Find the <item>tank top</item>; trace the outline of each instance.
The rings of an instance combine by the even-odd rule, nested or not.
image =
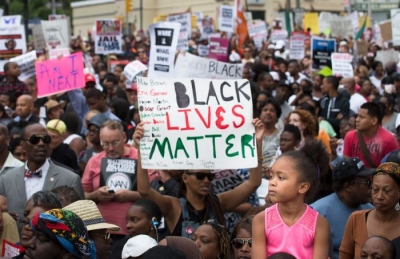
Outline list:
[[[81,136],[76,134],[73,134],[69,136],[62,142],[69,145],[72,141],[73,140],[76,138],[81,138]]]
[[[278,210],[278,203],[265,210],[265,232],[267,240],[266,253],[268,257],[275,253],[284,252],[291,254],[297,258],[306,259],[313,258],[315,232],[318,215],[318,212],[308,206],[303,214],[295,224],[290,227],[285,224]]]

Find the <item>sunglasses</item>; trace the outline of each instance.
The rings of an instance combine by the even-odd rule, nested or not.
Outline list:
[[[243,247],[246,243],[246,241],[250,248],[252,247],[252,238],[245,239],[243,238],[236,238],[231,241],[231,243],[233,248],[235,249],[239,249]]]
[[[28,141],[33,145],[37,145],[40,141],[41,139],[44,144],[49,144],[51,141],[51,136],[46,134],[34,134],[36,135],[32,135],[29,137],[30,138],[24,139],[24,141]]]
[[[107,241],[109,241],[111,237],[111,235],[108,231],[105,235],[103,234],[90,234],[96,236],[105,237],[103,238]]]
[[[215,174],[210,173],[196,172],[187,172],[184,174],[191,175],[195,175],[197,180],[201,181],[205,179],[207,176],[207,178],[210,182],[214,180],[215,178]]]

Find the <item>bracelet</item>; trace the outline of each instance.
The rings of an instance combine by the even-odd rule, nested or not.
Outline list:
[[[264,160],[264,156],[260,156],[262,157],[258,157],[258,163],[262,163]]]

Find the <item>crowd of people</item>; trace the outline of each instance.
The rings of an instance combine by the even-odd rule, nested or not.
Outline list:
[[[253,118],[258,164],[256,168],[232,168],[244,181],[231,190],[218,193],[211,187],[216,173],[211,170],[147,170],[142,168],[139,144],[144,135],[144,123],[139,120],[137,83],[127,83],[123,63],[110,67],[113,62],[138,60],[149,67],[150,40],[143,31],[134,36],[124,36],[124,54],[103,56],[95,54],[93,42],[77,37],[71,40],[71,52],[84,51],[86,62],[84,88],[38,99],[35,76],[20,82],[20,68],[16,62],[6,62],[0,85],[0,240],[0,255],[16,258],[98,258],[102,259],[133,258],[200,258],[204,259],[327,258],[376,258],[389,259],[400,258],[400,81],[400,69],[395,62],[383,63],[374,59],[381,46],[370,41],[368,56],[359,58],[354,66],[354,77],[344,78],[325,71],[311,70],[310,45],[304,44],[306,55],[302,60],[290,60],[284,41],[264,42],[260,50],[249,37],[243,46],[238,46],[233,35],[227,56],[231,63],[243,63],[243,78],[250,81],[253,98]],[[101,181],[103,159],[137,159],[136,182],[132,189],[113,190]],[[208,43],[195,31],[189,42],[189,52],[198,56],[199,45]],[[337,52],[353,53],[354,41],[350,39],[338,39]],[[47,59],[44,54],[38,56],[37,63]]]

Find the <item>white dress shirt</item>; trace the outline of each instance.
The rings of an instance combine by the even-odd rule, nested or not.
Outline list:
[[[9,152],[9,153],[5,162],[3,166],[0,170],[0,174],[4,172],[7,169],[18,167],[20,167],[25,164],[24,163],[17,159]]]
[[[27,200],[35,193],[42,190],[43,188],[44,182],[46,178],[48,170],[50,165],[48,159],[46,159],[45,163],[39,168],[42,172],[42,177],[39,177],[35,175],[33,175],[29,178],[25,177],[25,187],[27,198]],[[29,170],[28,166],[27,168],[27,163],[25,163],[25,170]]]

